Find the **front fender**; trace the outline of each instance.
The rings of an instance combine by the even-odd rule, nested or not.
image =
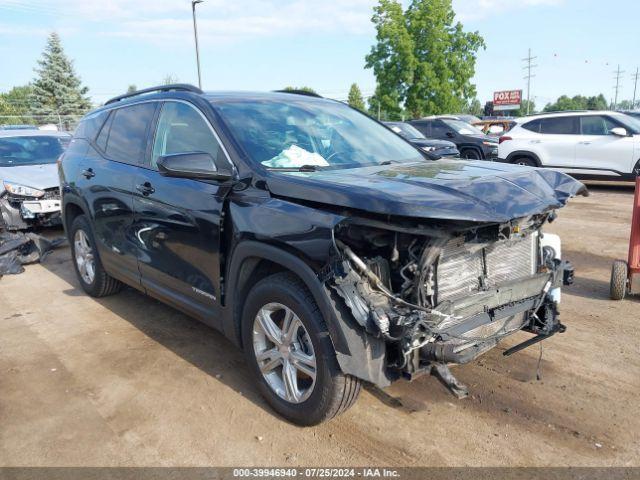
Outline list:
[[[233,250],[229,267],[227,287],[229,292],[227,304],[225,308],[229,314],[223,319],[223,333],[238,345],[241,345],[241,315],[243,299],[236,294],[242,291],[243,283],[247,281],[261,259],[275,263],[297,275],[309,290],[324,317],[337,357],[338,362],[343,372],[383,387],[391,383],[386,374],[385,365],[386,350],[383,340],[368,335],[339,304],[316,274],[304,261],[290,253],[272,245],[250,240],[246,240],[239,243]]]

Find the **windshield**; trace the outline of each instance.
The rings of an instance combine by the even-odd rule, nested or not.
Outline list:
[[[350,168],[380,164],[384,162],[404,162],[425,160],[417,150],[384,127],[353,109],[341,103],[311,99],[298,99],[292,96],[291,100],[257,100],[227,101],[215,105],[235,138],[253,161],[270,168],[298,168],[304,166],[313,166],[321,168]]]
[[[636,118],[629,115],[616,115],[614,118],[625,126],[629,130],[634,134],[640,134],[640,119]]]
[[[447,119],[443,119],[443,122],[459,134],[464,135],[484,135],[484,132],[477,128],[463,121],[459,120]]]
[[[408,139],[425,139],[426,137],[414,127],[412,125],[404,123],[389,123],[388,125],[391,130]]]
[[[49,136],[17,136],[15,137],[6,137],[0,138],[0,167],[6,167],[55,163],[57,159],[63,152],[69,142],[69,138]]]

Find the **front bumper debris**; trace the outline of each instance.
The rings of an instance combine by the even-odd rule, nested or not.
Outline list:
[[[45,190],[45,196],[41,198],[18,197],[6,194],[0,198],[0,213],[6,229],[11,230],[23,230],[34,227],[47,227],[61,225],[61,201],[58,188]]]

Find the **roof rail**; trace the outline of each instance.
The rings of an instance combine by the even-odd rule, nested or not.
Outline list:
[[[572,110],[560,110],[546,111],[542,111],[535,113],[531,113],[524,116],[534,116],[550,114],[571,113],[578,113],[593,112],[602,111],[600,110],[578,109],[574,109]]]
[[[149,93],[157,92],[176,91],[188,91],[199,94],[203,94],[203,91],[197,87],[189,84],[169,84],[165,85],[147,88],[130,93],[125,94],[114,97],[105,102],[105,105],[111,104],[128,98]]]
[[[273,92],[278,93],[285,93],[303,95],[312,97],[323,98],[322,96],[314,92],[312,92],[305,90],[291,89],[287,89],[285,90],[276,90]]]

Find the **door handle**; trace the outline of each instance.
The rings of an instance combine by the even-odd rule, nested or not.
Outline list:
[[[589,145],[592,143],[589,141],[582,141],[580,142],[579,143],[579,144],[584,145]]]
[[[531,140],[530,143],[535,144],[539,144],[543,142],[540,140]]]
[[[96,175],[92,168],[87,168],[89,169],[84,169],[81,174],[87,179],[93,178]]]
[[[144,182],[146,183],[136,185],[136,189],[145,196],[147,196],[154,193],[155,191],[154,187],[149,183],[151,182]]]

